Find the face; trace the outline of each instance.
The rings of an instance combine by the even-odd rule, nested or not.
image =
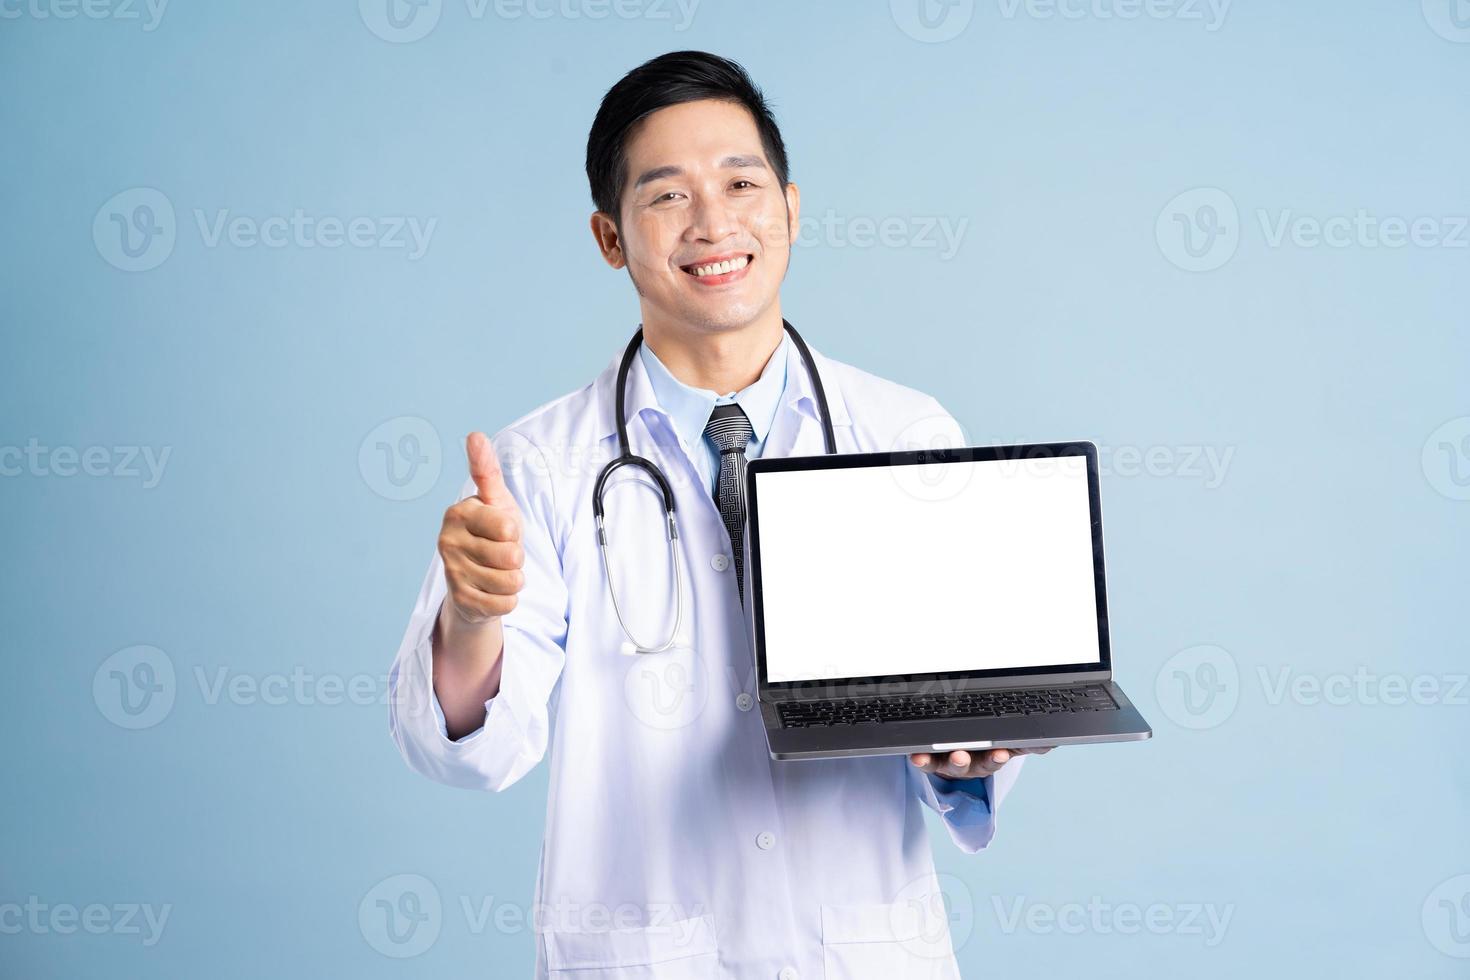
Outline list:
[[[644,119],[632,132],[626,146],[627,173],[621,201],[621,230],[601,211],[593,216],[592,225],[606,261],[615,268],[627,268],[639,294],[644,320],[708,334],[740,329],[775,307],[790,256],[790,241],[799,216],[799,196],[794,183],[781,187],[765,155],[753,117],[740,104],[706,100],[664,108]]]

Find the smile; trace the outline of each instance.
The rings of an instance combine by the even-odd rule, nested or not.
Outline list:
[[[738,255],[718,261],[682,266],[682,270],[695,278],[703,285],[716,285],[731,282],[743,277],[754,257],[749,253]]]

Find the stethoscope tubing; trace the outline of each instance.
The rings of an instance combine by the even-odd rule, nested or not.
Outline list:
[[[621,628],[637,653],[659,653],[674,647],[682,625],[683,610],[682,565],[678,545],[678,531],[672,485],[658,465],[649,459],[632,453],[626,424],[626,388],[632,362],[644,338],[641,324],[626,347],[616,377],[615,416],[619,455],[604,466],[598,475],[593,488],[593,511],[613,608]],[[618,600],[608,553],[608,543],[603,496],[607,481],[614,472],[626,465],[641,470],[652,478],[663,498],[666,515],[666,531],[674,577],[676,600],[674,624],[667,638],[656,646],[637,642],[624,618]],[[783,326],[796,346],[812,384],[818,405],[826,454],[836,454],[836,442],[824,386],[810,349],[791,324],[783,318]]]

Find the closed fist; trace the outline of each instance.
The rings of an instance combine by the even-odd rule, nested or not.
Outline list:
[[[448,588],[448,599],[455,613],[465,622],[473,624],[486,623],[511,611],[517,603],[517,595],[524,585],[521,514],[504,481],[500,465],[487,436],[476,431],[467,437],[466,448],[470,474],[476,488],[476,495],[460,501],[446,510],[437,546],[443,562]]]

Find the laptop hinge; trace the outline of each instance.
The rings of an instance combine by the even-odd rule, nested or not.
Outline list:
[[[816,680],[780,686],[765,684],[760,686],[760,698],[766,701],[807,700],[825,700],[954,693],[968,691],[1038,687],[1052,687],[1083,683],[1105,683],[1111,679],[1111,670],[1100,669],[1074,672],[986,677],[954,677],[917,681],[897,679],[869,682],[841,680]]]

